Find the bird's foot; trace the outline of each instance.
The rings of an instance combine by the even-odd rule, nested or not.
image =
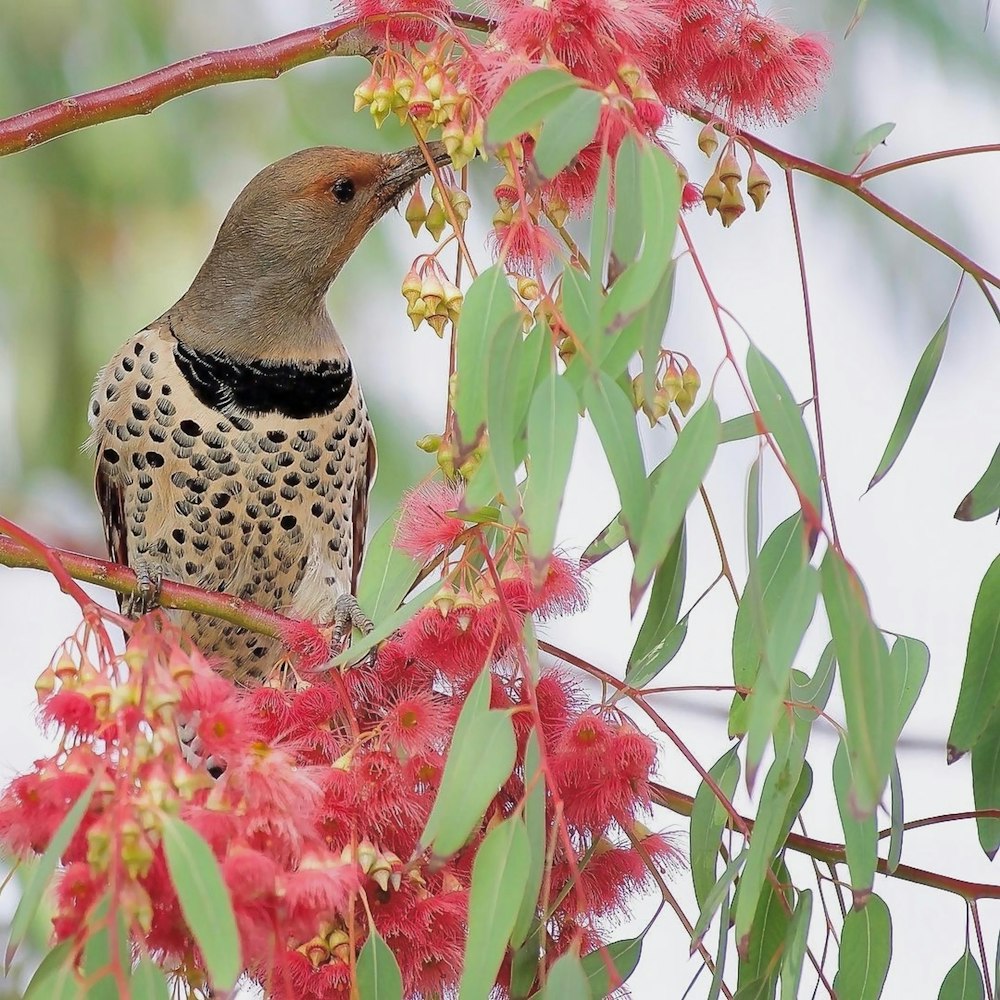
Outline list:
[[[127,603],[126,612],[129,617],[136,618],[153,610],[159,606],[159,598],[163,580],[162,571],[157,567],[143,561],[138,563],[136,570],[137,584]]]
[[[374,624],[361,608],[356,598],[349,593],[338,597],[334,609],[331,651],[341,652],[348,647],[352,630],[356,628],[363,635],[367,635],[374,629]],[[366,654],[364,661],[367,666],[373,666],[377,655],[377,645]]]

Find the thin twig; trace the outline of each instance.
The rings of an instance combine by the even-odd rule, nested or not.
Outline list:
[[[828,476],[820,400],[814,333],[803,246],[794,190],[793,176],[791,170],[786,170],[785,175],[801,283],[813,400],[817,435],[819,470],[829,512],[833,542],[836,549],[841,550]]]

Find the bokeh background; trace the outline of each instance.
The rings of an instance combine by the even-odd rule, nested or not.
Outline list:
[[[52,542],[99,555],[103,546],[83,442],[88,394],[94,374],[120,343],[172,304],[194,275],[230,202],[257,168],[298,148],[323,142],[386,150],[408,144],[394,121],[376,133],[367,115],[352,115],[350,93],[368,69],[360,59],[333,59],[301,67],[279,78],[210,89],[167,104],[152,114],[77,132],[0,162],[0,508]],[[944,316],[960,276],[956,267],[843,192],[802,177],[796,180],[811,288],[833,497],[844,548],[865,579],[882,626],[923,639],[932,647],[931,673],[900,748],[908,818],[972,807],[968,763],[944,767],[944,743],[958,688],[970,615],[979,581],[1000,547],[1000,530],[988,520],[969,525],[951,520],[956,504],[978,478],[996,447],[1000,425],[1000,342],[996,321],[971,281],[962,290],[938,379],[899,464],[869,496],[862,495],[883,449],[917,358]],[[998,27],[987,23],[986,0],[871,0],[857,30],[844,39],[856,0],[801,0],[776,12],[799,29],[824,32],[833,43],[835,72],[816,110],[785,128],[760,130],[775,144],[841,169],[853,167],[851,148],[860,133],[886,120],[899,124],[872,162],[1000,139]],[[334,16],[321,0],[0,0],[0,116],[121,80],[202,51],[254,42]],[[329,307],[364,379],[382,455],[372,515],[376,523],[433,464],[412,442],[442,425],[448,350],[427,329],[412,334],[397,289],[410,258],[428,245],[411,239],[402,218],[390,216],[369,236],[331,292]],[[701,212],[688,220],[717,295],[785,374],[799,399],[810,395],[802,306],[788,210],[780,175],[773,169],[774,193],[762,215],[746,216],[727,233]],[[0,569],[0,779],[24,769],[48,744],[35,725],[33,682],[58,643],[77,627],[76,608],[46,575]],[[978,156],[921,166],[880,179],[872,188],[996,272],[1000,262],[997,156]],[[935,996],[943,975],[964,949],[967,916],[960,898],[881,879],[875,886],[893,908],[894,954],[886,996]],[[550,638],[621,675],[638,624],[627,617],[627,559],[619,552],[592,574],[590,611],[547,628]],[[616,494],[593,434],[583,426],[560,532],[566,550],[579,553],[616,510]],[[699,606],[685,647],[658,682],[667,685],[727,683],[733,602],[719,587]],[[630,985],[637,999],[681,997],[697,970],[682,930],[666,915],[647,936],[646,955]],[[903,861],[967,878],[1000,881],[979,848],[972,823],[916,830],[905,838]],[[723,350],[692,267],[682,263],[665,343],[689,354],[704,374],[714,372]],[[706,766],[724,752],[727,694],[679,694],[659,697],[658,706]],[[708,484],[738,573],[746,572],[741,540],[744,481],[754,446],[731,443],[717,457]],[[817,725],[811,751],[816,783],[806,814],[810,835],[841,840],[829,776],[836,735]],[[717,558],[703,512],[692,508],[689,603],[717,573]],[[483,246],[495,166],[476,164],[470,245]],[[709,173],[690,124],[678,119],[669,128],[670,143],[698,182]],[[765,529],[788,516],[794,498],[774,466],[765,465]],[[693,793],[698,779],[679,755],[665,746],[658,768],[663,782]],[[716,388],[725,417],[745,411],[730,372]],[[820,622],[808,636],[797,665],[811,672],[825,639]],[[660,427],[644,436],[649,465],[666,455],[673,436]],[[989,955],[996,951],[1000,903],[983,906]],[[686,876],[673,884],[691,919],[696,915]],[[651,898],[621,930],[632,934],[655,909]],[[19,997],[23,964],[0,991]],[[684,822],[664,812],[651,825],[682,829]],[[10,919],[13,893],[0,898],[0,920]],[[702,975],[687,995],[704,996],[709,981]],[[810,866],[794,864],[801,885]]]

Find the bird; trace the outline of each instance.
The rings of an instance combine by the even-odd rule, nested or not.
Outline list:
[[[381,155],[328,145],[300,150],[262,169],[241,191],[223,221],[210,253],[185,294],[161,316],[129,339],[98,374],[89,404],[90,446],[95,457],[95,488],[110,558],[135,570],[138,589],[122,606],[133,617],[153,608],[164,579],[238,597],[291,616],[334,626],[333,635],[345,640],[353,627],[371,628],[355,597],[368,517],[369,493],[376,471],[376,442],[356,371],[324,304],[328,288],[369,230],[431,167],[449,159],[440,142]],[[246,684],[267,681],[286,659],[281,642],[199,614],[173,611],[169,615],[226,674]]]

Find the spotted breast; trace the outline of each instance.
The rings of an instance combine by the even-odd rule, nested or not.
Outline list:
[[[198,350],[177,336],[167,319],[134,335],[99,374],[90,404],[91,444],[96,453],[96,486],[111,554],[145,577],[183,581],[206,589],[227,592],[290,615],[331,621],[338,598],[354,593],[366,526],[369,490],[375,471],[375,443],[364,402],[348,358],[313,361],[241,360],[225,353]],[[172,612],[205,653],[223,658],[238,678],[266,678],[284,654],[280,643],[203,616]]]

